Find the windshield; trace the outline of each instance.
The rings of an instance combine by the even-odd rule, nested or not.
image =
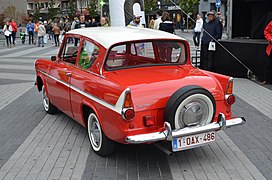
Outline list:
[[[107,56],[105,64],[105,69],[108,70],[123,69],[127,68],[140,67],[160,65],[183,64],[186,62],[186,57],[187,57],[184,43],[180,41],[165,40],[155,41],[147,41],[139,42],[141,41],[133,42],[127,42],[123,44],[119,44],[111,48]]]

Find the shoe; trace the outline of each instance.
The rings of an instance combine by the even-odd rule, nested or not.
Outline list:
[[[266,81],[262,81],[260,84],[262,85],[266,85],[268,83]]]

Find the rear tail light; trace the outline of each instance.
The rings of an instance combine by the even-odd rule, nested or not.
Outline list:
[[[226,95],[225,99],[226,99],[227,104],[231,105],[234,104],[236,99],[234,95]]]
[[[155,124],[155,120],[154,116],[144,116],[143,118],[144,122],[144,126],[148,127],[156,125]]]
[[[130,120],[134,118],[135,117],[135,113],[133,109],[123,109],[123,118],[127,120]]]
[[[230,78],[227,85],[226,94],[232,94],[233,90],[233,78]]]

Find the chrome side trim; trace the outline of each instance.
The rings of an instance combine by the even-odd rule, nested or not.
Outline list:
[[[122,115],[122,112],[123,104],[125,100],[125,96],[127,92],[130,92],[130,89],[128,88],[123,91],[119,97],[115,105],[108,103],[92,95],[81,90],[76,87],[61,80],[49,74],[44,72],[45,71],[37,70],[39,72],[47,76],[64,85],[68,87],[82,95],[106,107],[116,112],[121,115]]]
[[[183,137],[185,136],[196,135],[202,133],[213,131],[216,131],[223,130],[225,125],[226,129],[237,125],[241,125],[245,123],[245,119],[243,117],[239,118],[234,118],[226,121],[224,117],[226,117],[220,113],[221,115],[219,119],[219,122],[214,122],[210,124],[204,126],[192,127],[187,127],[182,129],[171,131],[169,129],[170,124],[167,122],[165,122],[166,130],[161,132],[150,133],[137,135],[131,136],[127,136],[125,139],[126,142],[133,144],[137,144],[150,142],[154,142],[163,140],[172,141],[172,139],[173,138]],[[172,138],[169,138],[169,137],[171,133],[172,137]]]

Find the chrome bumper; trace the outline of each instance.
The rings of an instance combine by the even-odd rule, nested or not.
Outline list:
[[[220,113],[218,118],[218,122],[214,122],[210,124],[204,126],[194,127],[188,127],[181,129],[172,131],[171,125],[167,122],[164,123],[166,130],[161,132],[150,133],[131,136],[127,136],[125,140],[127,142],[133,144],[137,144],[150,142],[154,142],[163,140],[172,141],[173,139],[174,138],[187,136],[192,135],[194,135],[206,132],[224,130],[227,128],[234,126],[241,125],[245,123],[245,119],[243,117],[239,118],[234,118],[226,121],[225,116],[224,114]]]

